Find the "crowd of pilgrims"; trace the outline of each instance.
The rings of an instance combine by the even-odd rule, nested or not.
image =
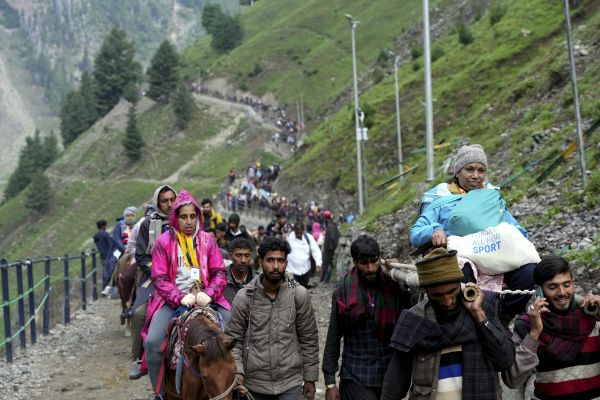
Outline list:
[[[332,290],[331,309],[323,357],[320,361],[316,317],[310,301],[308,278],[321,270],[321,283],[330,280],[332,267],[325,271],[327,244],[318,245],[315,230],[326,228],[325,241],[336,236],[337,220],[329,210],[322,210],[314,203],[305,209],[297,202],[279,199],[273,209],[273,193],[267,205],[276,215],[266,228],[251,232],[242,230],[240,215],[232,211],[226,222],[207,198],[198,203],[185,189],[178,192],[167,184],[157,188],[143,218],[136,222],[136,207],[128,207],[114,229],[109,248],[103,251],[105,221],[95,238],[105,264],[105,295],[110,293],[114,267],[124,257],[131,259],[128,293],[132,293],[136,275],[141,277],[131,309],[124,312],[133,319],[131,380],[148,374],[157,398],[164,398],[164,388],[160,372],[167,326],[178,308],[201,307],[212,309],[222,323],[225,334],[236,342],[232,349],[236,372],[232,386],[258,400],[314,398],[320,363],[324,379],[326,400],[398,400],[409,394],[411,399],[502,399],[502,382],[513,389],[532,383],[535,399],[596,399],[600,397],[600,295],[575,295],[576,282],[568,262],[560,256],[545,256],[534,261],[513,257],[509,268],[495,274],[473,259],[467,259],[448,246],[456,232],[479,235],[481,227],[471,228],[464,221],[472,220],[475,225],[484,218],[491,228],[507,223],[516,234],[512,240],[527,241],[528,233],[503,205],[500,210],[480,202],[504,204],[497,189],[486,180],[488,158],[480,145],[466,145],[457,150],[452,178],[423,194],[421,212],[410,231],[410,244],[421,249],[423,256],[414,266],[418,279],[417,288],[395,280],[387,272],[398,260],[382,260],[383,251],[375,237],[360,235],[351,242],[352,269],[340,276]],[[276,176],[276,168],[250,165],[242,179],[248,208],[267,182],[262,176]],[[501,288],[518,292],[502,296],[494,285],[500,280]],[[468,290],[476,295],[468,299],[462,294]],[[234,170],[228,183],[238,181]],[[311,225],[312,235],[306,235],[305,226]]]

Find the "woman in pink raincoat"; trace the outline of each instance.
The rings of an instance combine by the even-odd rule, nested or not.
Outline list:
[[[186,191],[182,190],[176,198],[169,220],[171,229],[158,238],[152,254],[152,271],[151,276],[156,289],[148,304],[146,323],[141,335],[145,341],[145,361],[153,388],[157,387],[158,377],[163,357],[159,350],[167,335],[166,328],[175,311],[179,306],[210,305],[227,321],[230,316],[230,305],[222,294],[227,284],[226,269],[219,249],[211,235],[203,231],[201,224],[201,210],[196,200]]]

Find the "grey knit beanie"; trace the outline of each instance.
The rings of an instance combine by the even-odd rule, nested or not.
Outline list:
[[[462,146],[458,151],[455,159],[454,170],[455,176],[462,168],[468,164],[477,162],[483,164],[487,169],[487,158],[483,148],[480,144],[475,144],[471,145]]]
[[[137,208],[133,206],[129,206],[124,210],[123,215],[124,217],[128,215],[132,215],[135,216],[137,212]]]

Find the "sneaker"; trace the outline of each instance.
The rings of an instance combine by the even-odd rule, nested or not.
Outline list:
[[[134,311],[132,306],[121,313],[120,316],[122,318],[131,318]]]
[[[138,379],[143,376],[147,374],[141,371],[141,360],[137,360],[133,362],[131,369],[129,373],[129,379],[133,380]]]
[[[109,285],[104,288],[104,289],[101,293],[101,295],[105,297],[109,295],[111,291],[111,286]]]

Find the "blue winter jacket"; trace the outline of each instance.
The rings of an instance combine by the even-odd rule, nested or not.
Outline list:
[[[427,206],[440,197],[446,196],[451,194],[446,183],[441,183],[423,195],[422,200],[422,210],[420,216],[410,230],[410,238],[411,244],[415,247],[420,247],[430,242],[435,229],[443,229],[447,237],[453,234],[447,229],[447,225],[452,213],[452,211],[460,199],[458,199],[433,207]],[[528,237],[528,233],[506,209],[501,220],[514,226],[526,237]],[[485,188],[493,189],[497,189],[496,187],[488,183]]]
[[[121,218],[118,219],[113,231],[109,256],[112,257],[114,252],[118,249],[122,253],[126,250],[126,246],[123,242],[122,236],[125,229],[125,221]]]

